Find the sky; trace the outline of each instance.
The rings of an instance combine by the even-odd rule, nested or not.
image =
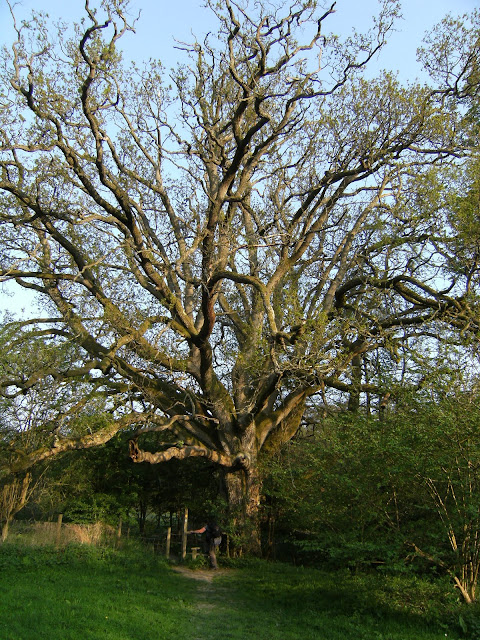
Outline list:
[[[174,48],[175,38],[184,42],[192,41],[192,33],[200,37],[216,27],[211,11],[202,6],[202,0],[131,0],[131,14],[136,16],[140,10],[141,15],[136,27],[136,35],[130,33],[125,40],[127,53],[138,61],[146,60],[150,57],[161,58],[167,68],[174,66],[179,54]],[[402,0],[403,20],[398,22],[397,33],[393,34],[379,64],[400,72],[402,77],[409,78],[416,75],[416,49],[420,45],[424,32],[440,21],[447,13],[462,14],[480,7],[480,0]],[[377,13],[380,3],[376,0],[337,0],[334,14],[324,25],[338,35],[349,34],[354,26],[360,30],[368,28],[372,16]],[[83,15],[84,0],[25,0],[11,0],[15,5],[15,13],[20,17],[27,17],[33,9],[45,11],[53,19],[61,19],[70,23]],[[6,0],[0,0],[0,45],[10,42],[12,37],[10,12]],[[319,5],[330,6],[333,0],[319,0]]]
[[[210,11],[202,6],[202,0],[131,0],[130,14],[135,17],[140,11],[140,17],[136,24],[136,33],[127,35],[124,41],[125,56],[139,62],[152,58],[160,58],[167,69],[174,67],[181,54],[175,47],[176,41],[192,42],[194,33],[199,39],[216,26]],[[449,13],[456,15],[480,9],[480,0],[402,0],[402,20],[397,21],[396,32],[391,34],[388,45],[374,65],[378,69],[387,68],[397,72],[402,81],[414,80],[422,74],[416,60],[416,51],[422,42],[423,35]],[[360,31],[369,29],[373,15],[377,14],[380,3],[376,0],[337,0],[335,13],[325,24],[324,33],[330,31],[341,36],[348,36],[354,27]],[[16,3],[14,9],[17,19],[27,18],[33,10],[46,12],[53,21],[60,19],[68,23],[78,20],[83,14],[84,0],[25,0],[11,0]],[[16,290],[15,296],[0,295],[0,312],[5,311],[20,313],[32,304],[31,299],[25,292]],[[13,39],[12,20],[6,0],[0,0],[0,46],[10,44]],[[330,6],[331,2],[320,0],[319,4]]]

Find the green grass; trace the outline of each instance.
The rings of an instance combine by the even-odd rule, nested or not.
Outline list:
[[[217,616],[217,624],[229,626],[229,632],[223,638],[240,639],[245,631],[244,637],[255,637],[261,640],[270,640],[277,637],[283,640],[442,640],[455,637],[447,627],[452,615],[452,605],[441,589],[429,583],[411,579],[388,578],[377,575],[352,576],[348,573],[331,573],[282,565],[260,565],[252,571],[244,571],[223,581],[222,588],[231,587],[235,594],[235,601],[225,612],[220,609]]]
[[[212,583],[195,580],[173,572],[163,561],[142,550],[119,552],[81,547],[70,547],[62,551],[49,548],[22,547],[6,544],[0,547],[0,640],[164,640],[174,638],[178,640],[295,640],[440,640],[460,638],[460,634],[447,627],[455,610],[454,599],[445,594],[444,587],[413,579],[331,573],[279,564],[253,562],[215,577]]]
[[[124,640],[130,639],[155,640],[174,637],[178,631],[188,637],[185,615],[194,610],[194,585],[182,583],[170,571],[151,556],[97,551],[90,548],[68,548],[62,552],[43,548],[16,548],[6,545],[0,552],[0,580],[2,591],[0,602],[0,640],[42,640],[99,639]]]

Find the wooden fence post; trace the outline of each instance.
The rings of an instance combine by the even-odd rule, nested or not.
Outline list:
[[[120,545],[120,541],[122,536],[122,518],[120,518],[119,521],[117,532],[117,546]]]
[[[170,557],[171,537],[171,527],[168,527],[167,529],[166,544],[166,549],[165,554],[167,559],[171,558]]]
[[[201,547],[192,547],[191,550],[192,556],[192,560],[194,560],[197,558],[200,548]]]
[[[186,507],[184,513],[184,518],[182,530],[182,560],[183,562],[186,558],[187,539],[188,521],[188,510]]]
[[[61,530],[62,526],[63,514],[59,514],[58,517],[56,531],[56,545],[59,546],[61,541]]]

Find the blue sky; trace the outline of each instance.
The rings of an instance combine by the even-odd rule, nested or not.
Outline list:
[[[129,54],[139,62],[150,57],[161,58],[167,68],[173,66],[179,54],[174,48],[174,38],[183,41],[191,41],[192,31],[200,37],[215,27],[211,12],[202,6],[202,0],[131,0],[131,11],[134,16],[141,10],[141,17],[137,25],[137,34],[128,36],[125,42]],[[480,0],[402,0],[403,19],[397,25],[398,32],[391,35],[388,46],[377,65],[400,71],[401,78],[412,79],[417,75],[416,50],[421,43],[424,32],[438,22],[448,13],[461,14],[480,7]],[[372,15],[377,13],[379,4],[378,0],[337,0],[335,15],[329,19],[326,28],[340,35],[348,35],[354,26],[361,30],[368,28]],[[35,0],[19,0],[15,9],[18,16],[23,17],[39,7],[54,19],[63,18],[67,23],[76,19],[83,13],[84,0]],[[4,44],[11,39],[10,16],[6,0],[0,0],[0,43]]]
[[[141,16],[136,28],[136,35],[129,34],[125,42],[127,56],[140,62],[152,57],[161,59],[167,69],[175,65],[180,53],[174,49],[175,39],[186,42],[192,41],[192,32],[200,37],[216,27],[210,10],[202,7],[202,0],[131,0],[131,14],[136,15],[141,9]],[[413,80],[421,73],[416,61],[416,48],[421,45],[423,34],[441,20],[447,13],[462,14],[480,7],[480,0],[403,0],[402,5],[403,20],[398,21],[397,32],[391,35],[389,43],[380,60],[375,61],[375,67],[398,71],[402,80]],[[375,0],[337,0],[335,15],[328,19],[325,30],[344,36],[349,35],[353,27],[365,31],[371,23],[371,17],[378,12],[379,2]],[[61,19],[69,23],[83,16],[84,0],[31,0],[17,0],[14,10],[19,20],[29,16],[32,10],[40,8],[54,20]],[[0,0],[0,45],[11,43],[13,36],[10,13],[6,0]],[[0,310],[20,312],[22,308],[31,304],[28,292],[17,291],[14,297],[0,296]]]

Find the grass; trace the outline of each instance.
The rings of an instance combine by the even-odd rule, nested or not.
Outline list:
[[[0,549],[0,640],[165,640],[173,637],[179,640],[275,640],[440,640],[460,638],[461,633],[447,628],[454,609],[453,598],[449,598],[439,586],[413,579],[331,573],[256,561],[216,576],[212,582],[196,580],[175,573],[162,560],[142,550],[124,551],[100,550],[89,547],[71,547],[61,550],[4,544]],[[462,618],[463,629],[468,634],[466,618]]]
[[[217,623],[226,625],[230,621],[229,633],[224,638],[238,639],[242,637],[242,630],[261,640],[269,640],[276,637],[287,640],[445,640],[445,635],[455,637],[447,628],[446,602],[441,606],[433,606],[436,597],[442,600],[443,593],[433,585],[415,580],[386,578],[378,575],[353,576],[349,574],[331,573],[310,569],[297,568],[286,565],[267,565],[263,572],[260,564],[255,571],[243,571],[228,580],[235,582],[236,603],[225,615],[220,610]]]
[[[0,550],[0,581],[3,590],[0,605],[0,640],[56,640],[99,639],[124,640],[130,639],[155,640],[175,636],[178,630],[187,637],[187,627],[184,623],[185,615],[193,606],[195,586],[181,583],[167,568],[150,557],[137,554],[124,554],[95,550],[89,547],[67,548],[62,552],[43,548],[17,548],[6,546]]]

